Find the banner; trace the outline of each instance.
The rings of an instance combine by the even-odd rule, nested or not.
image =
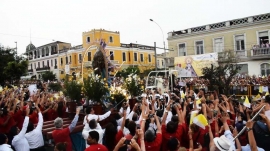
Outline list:
[[[37,85],[35,84],[31,84],[33,85],[29,85],[28,89],[30,93],[30,96],[34,95],[35,93],[36,95],[37,89]]]
[[[202,68],[207,67],[211,67],[211,63],[212,64],[215,66],[219,65],[218,64],[218,57],[217,53],[209,53],[207,54],[197,55],[183,56],[179,57],[175,57],[174,62],[175,66],[175,70],[178,70],[178,77],[192,77],[203,76],[202,73]]]
[[[69,74],[70,70],[70,66],[69,65],[65,65],[65,73],[68,74]]]

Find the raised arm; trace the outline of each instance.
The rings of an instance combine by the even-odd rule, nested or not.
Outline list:
[[[76,114],[73,120],[69,126],[69,131],[72,132],[76,126],[76,125],[78,121],[80,110],[80,108],[77,108],[76,110]]]
[[[258,151],[257,146],[253,132],[253,127],[254,121],[253,123],[250,119],[246,124],[247,129],[249,129],[248,134],[248,138],[250,147],[252,151]]]
[[[23,138],[24,138],[24,136],[26,132],[28,126],[29,120],[29,114],[30,110],[28,107],[26,110],[26,114],[23,125],[22,129],[15,139],[14,138],[12,142],[18,141],[19,140]]]
[[[43,117],[39,107],[38,108],[38,104],[35,105],[35,106],[38,111],[38,123],[36,129],[40,131],[42,131],[43,123]]]
[[[113,110],[113,107],[111,110],[102,115],[98,115],[99,119],[99,121],[101,121],[107,118],[108,117],[109,117]]]

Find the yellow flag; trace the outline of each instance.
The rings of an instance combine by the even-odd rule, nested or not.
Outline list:
[[[263,91],[263,90],[262,86],[259,86],[259,92],[262,93]]]
[[[269,95],[269,92],[266,92],[265,96]]]
[[[185,95],[182,91],[181,94],[181,98],[185,98]]]
[[[198,115],[197,116],[193,118],[193,123],[202,128],[205,129],[205,126],[209,125],[208,124],[207,120],[204,115],[200,114]]]
[[[244,105],[249,108],[250,108],[250,104],[251,105],[247,96],[246,97],[244,103]]]
[[[197,115],[198,111],[192,111],[191,114],[190,120],[190,124],[194,123],[193,122],[194,117]]]

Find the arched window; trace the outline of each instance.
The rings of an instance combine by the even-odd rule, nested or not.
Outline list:
[[[265,63],[261,64],[261,74],[262,76],[266,76],[270,75],[270,64],[268,63]]]
[[[110,43],[113,43],[113,37],[111,35],[109,38]]]
[[[89,43],[90,43],[90,37],[87,37],[86,42]]]
[[[45,51],[43,47],[42,50],[42,57],[45,56]]]

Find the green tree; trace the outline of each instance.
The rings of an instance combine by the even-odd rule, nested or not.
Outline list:
[[[56,79],[56,75],[51,71],[46,71],[42,74],[42,78],[44,81],[48,81],[48,80],[52,81]]]
[[[6,48],[5,47],[0,45],[0,62],[1,60],[0,67],[0,71],[2,71],[3,72],[5,67],[7,67],[8,63],[11,62],[15,61],[15,53],[14,49]],[[0,84],[5,84],[3,83],[7,80],[10,80],[10,78],[6,77],[8,76],[4,74],[0,74]]]
[[[227,51],[227,52],[222,53],[222,56],[219,55],[219,64],[220,65],[216,66],[212,64],[211,67],[206,67],[202,69],[202,73],[204,76],[204,78],[208,80],[210,84],[209,85],[209,91],[218,90],[220,94],[225,94],[227,95],[230,89],[230,84],[234,76],[238,73],[242,66],[236,63],[239,59],[236,58],[238,57],[233,55],[231,51]]]
[[[72,101],[76,100],[77,103],[79,103],[82,97],[81,95],[82,85],[78,83],[75,81],[68,81],[66,80],[64,84],[64,88],[63,91],[64,95],[69,97]]]
[[[118,77],[122,77],[126,78],[129,77],[127,76],[131,74],[135,74],[139,75],[140,73],[140,68],[139,70],[138,66],[133,66],[135,67],[130,66],[129,67],[122,70],[118,72],[116,76]]]
[[[22,61],[14,61],[8,62],[6,67],[4,67],[4,75],[6,76],[5,79],[6,80],[8,80],[12,82],[14,80],[19,80],[21,76],[25,75],[27,72],[28,65],[28,61],[24,60],[20,60]]]

